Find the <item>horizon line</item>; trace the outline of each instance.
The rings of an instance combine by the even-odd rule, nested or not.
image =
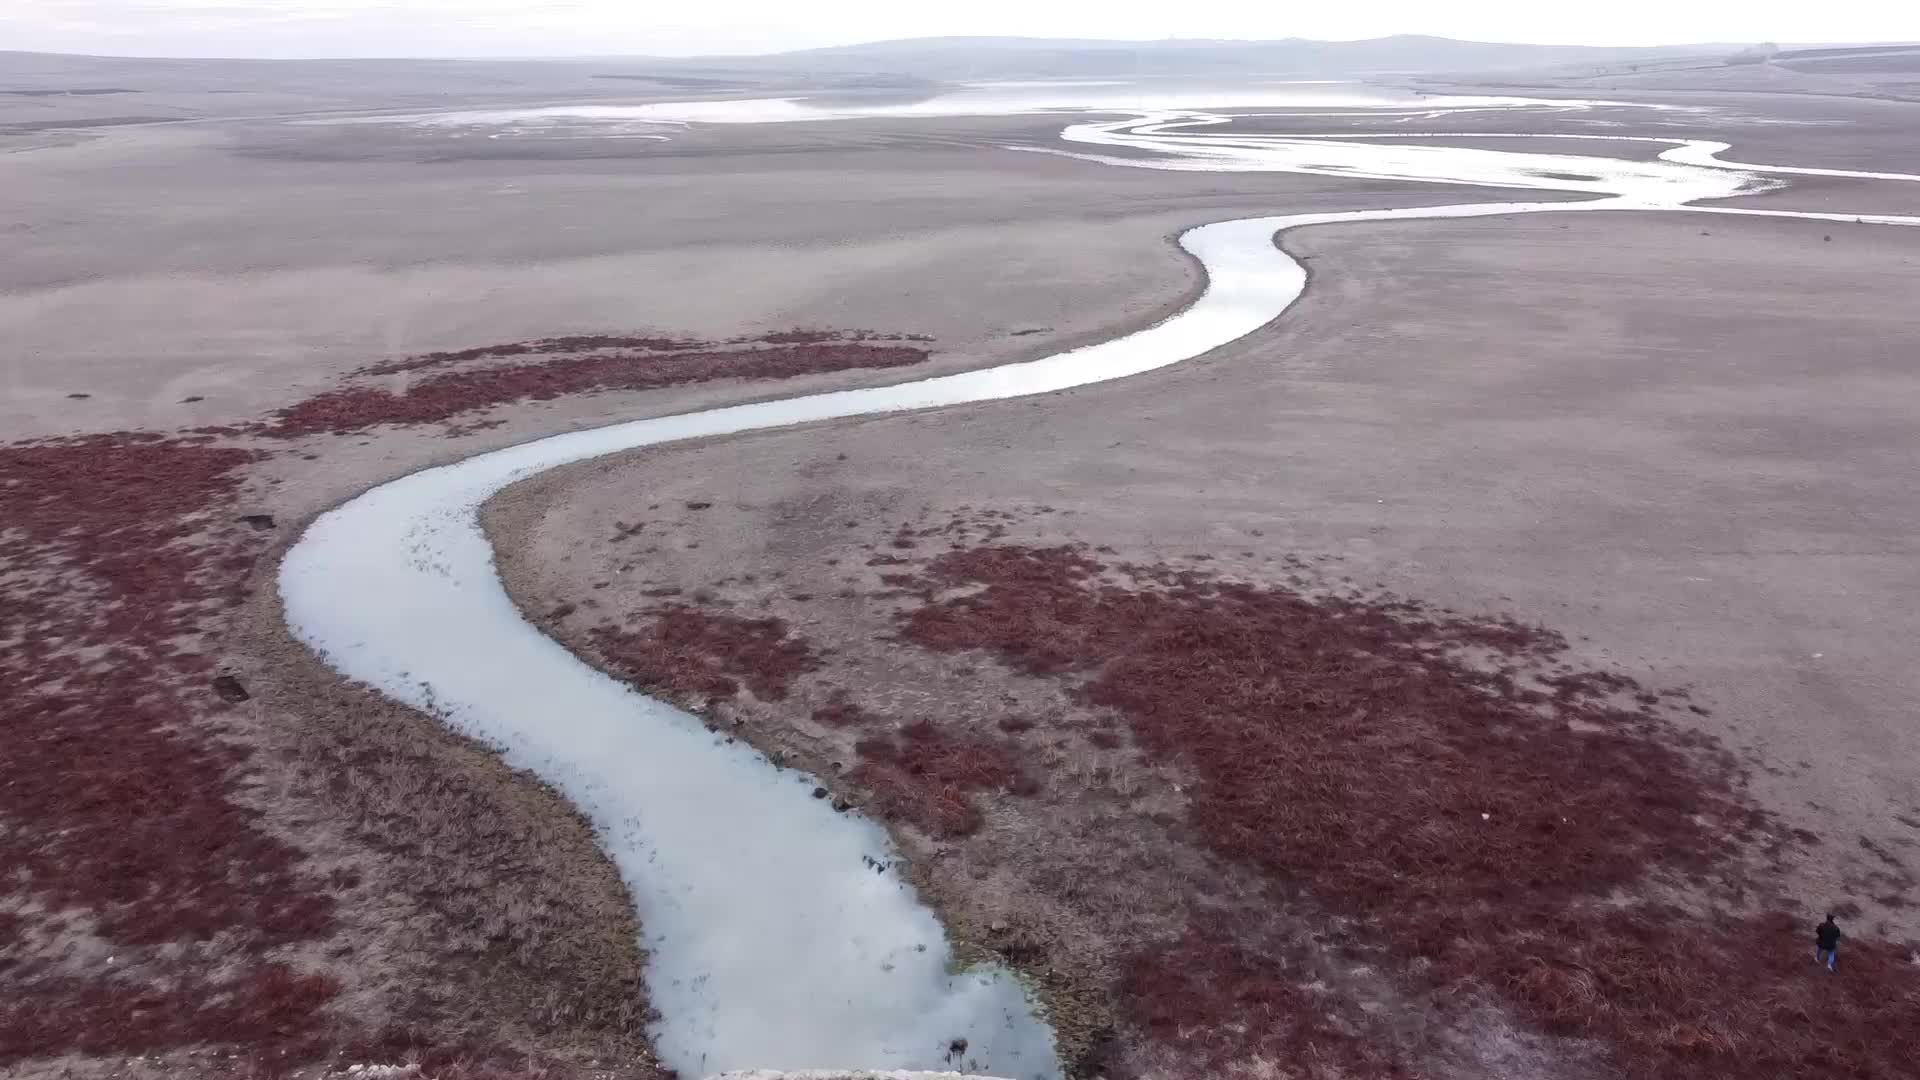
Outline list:
[[[311,55],[186,55],[155,53],[82,52],[24,49],[0,49],[0,54],[103,59],[255,62],[264,63],[334,62],[505,62],[648,61],[687,62],[733,60],[757,60],[812,53],[942,42],[976,42],[984,46],[997,42],[1053,42],[1091,46],[1155,46],[1186,44],[1198,47],[1260,45],[1291,43],[1346,45],[1406,39],[1504,47],[1603,51],[1748,48],[1766,44],[1782,50],[1822,48],[1920,47],[1920,40],[1906,39],[1823,42],[1780,42],[1755,40],[1685,41],[1645,44],[1548,43],[1533,41],[1500,41],[1415,33],[1399,33],[1353,38],[1282,37],[1278,38],[1169,37],[1148,39],[1070,37],[1043,35],[936,35],[866,40],[838,44],[761,52],[672,54],[652,53],[451,54]]]

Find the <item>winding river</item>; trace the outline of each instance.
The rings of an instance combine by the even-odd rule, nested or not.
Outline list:
[[[1920,182],[1918,176],[1723,163],[1724,143],[1636,137],[1673,146],[1654,161],[1444,147],[1435,133],[1282,135],[1206,130],[1232,124],[1228,116],[1177,109],[1069,125],[1059,152],[1120,167],[1315,173],[1595,194],[1591,201],[1501,202],[1249,218],[1198,226],[1178,239],[1205,269],[1206,289],[1189,308],[1133,334],[1037,360],[894,385],[719,408],[558,435],[412,474],[369,491],[318,518],[285,557],[278,580],[291,630],[336,670],[500,750],[511,765],[532,770],[588,815],[637,904],[649,958],[648,993],[660,1016],[652,1032],[663,1061],[687,1076],[744,1068],[947,1068],[949,1043],[965,1038],[967,1067],[1018,1079],[1059,1077],[1051,1028],[1018,976],[994,966],[957,970],[940,922],[891,868],[898,855],[880,826],[810,797],[816,778],[777,767],[749,746],[710,733],[699,718],[638,693],[582,662],[522,619],[501,584],[477,511],[502,488],[556,466],[635,448],[832,419],[1030,396],[1131,376],[1199,356],[1274,321],[1302,294],[1306,274],[1274,241],[1286,229],[1344,222],[1652,209],[1781,216],[1913,226],[1920,218],[1698,206],[1698,202],[1780,186],[1770,175],[1803,174]]]

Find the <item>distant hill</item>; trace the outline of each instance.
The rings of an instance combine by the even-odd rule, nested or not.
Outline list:
[[[1920,45],[1877,45],[1865,47],[1786,50],[1774,54],[1772,61],[1798,72],[1813,74],[1880,75],[1920,75]]]
[[[1294,39],[1264,41],[1194,40],[1119,41],[1023,38],[944,37],[875,42],[759,56],[708,57],[670,62],[683,65],[818,72],[887,72],[954,81],[993,79],[1119,77],[1170,75],[1207,76],[1351,77],[1356,75],[1514,71],[1577,64],[1589,65],[1731,55],[1745,46],[1734,43],[1631,48],[1533,45],[1472,42],[1412,34],[1364,40],[1336,42]]]
[[[452,79],[540,66],[555,70],[586,64],[615,64],[627,71],[903,76],[929,80],[1036,79],[1169,75],[1340,78],[1359,75],[1494,72],[1572,65],[1606,65],[1689,57],[1718,59],[1750,46],[1741,44],[1708,44],[1631,48],[1484,43],[1413,34],[1353,41],[1321,41],[1297,38],[1261,41],[1176,39],[1132,41],[1003,37],[948,37],[895,40],[758,55],[670,57],[635,55],[564,58],[212,60],[90,56],[0,52],[0,74],[21,76],[88,71],[160,79],[182,75],[197,77],[214,67],[241,77],[330,77],[346,71],[377,74],[434,73]]]
[[[501,103],[707,96],[841,95],[869,99],[932,94],[943,84],[999,80],[1181,78],[1227,81],[1250,78],[1347,80],[1372,76],[1421,76],[1500,80],[1612,69],[1637,72],[1675,64],[1717,70],[1748,46],[1716,44],[1646,48],[1600,48],[1482,43],[1421,36],[1400,36],[1348,42],[1191,40],[1127,41],[960,37],[887,41],[765,55],[698,57],[609,56],[544,59],[184,59],[86,56],[0,51],[0,125],[52,126],[274,114],[303,109],[426,108],[461,102]],[[1826,53],[1803,55],[1802,65],[1905,64],[1908,57],[1880,52],[1870,58]]]

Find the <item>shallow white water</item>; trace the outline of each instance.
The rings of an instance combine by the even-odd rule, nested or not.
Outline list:
[[[1011,974],[993,968],[954,974],[942,927],[890,868],[896,854],[881,828],[810,797],[815,778],[776,768],[752,749],[710,734],[696,717],[636,693],[594,670],[521,620],[502,587],[476,516],[481,503],[507,485],[558,465],[638,447],[778,426],[1051,392],[1138,374],[1195,357],[1250,333],[1280,315],[1302,292],[1305,272],[1272,242],[1281,229],[1342,222],[1652,208],[1852,220],[1854,216],[1682,206],[1688,200],[1757,189],[1762,180],[1712,159],[1654,162],[1421,147],[1421,154],[1380,155],[1378,144],[1287,137],[1281,142],[1146,128],[1175,122],[1159,114],[1118,124],[1081,125],[1095,145],[1120,146],[1203,167],[1256,167],[1402,178],[1613,193],[1589,202],[1495,203],[1263,217],[1200,226],[1179,240],[1204,266],[1208,285],[1195,304],[1161,323],[1118,339],[1034,361],[903,384],[722,408],[555,436],[417,473],[377,488],[318,518],[288,554],[278,579],[292,630],[336,669],[502,750],[511,764],[533,770],[587,814],[637,902],[650,953],[648,991],[662,1018],[653,1031],[665,1062],[691,1075],[740,1068],[940,1068],[951,1040],[965,1037],[970,1061],[984,1071],[1017,1078],[1058,1076],[1051,1033]],[[1869,214],[1866,221],[1920,225],[1920,219]]]
[[[487,110],[459,110],[299,121],[307,125],[398,124],[427,128],[500,129],[520,135],[579,134],[599,136],[625,130],[651,130],[698,124],[761,124],[885,118],[931,119],[944,117],[1003,116],[1058,111],[1136,114],[1203,108],[1356,109],[1372,116],[1399,113],[1412,117],[1464,111],[1515,110],[1554,112],[1579,111],[1616,102],[1477,95],[1421,95],[1349,82],[1237,82],[1212,89],[1150,81],[1062,81],[978,83],[916,101],[890,103],[801,97],[702,100],[629,105],[583,104]]]
[[[1287,172],[1605,194],[1627,193],[1650,205],[1669,205],[1765,190],[1771,183],[1724,166],[1461,147],[1421,142],[1341,140],[1327,137],[1214,132],[1186,130],[1199,123],[1224,123],[1229,118],[1184,112],[1159,114],[1142,123],[1138,119],[1074,124],[1062,134],[1067,143],[1151,152],[1151,156],[1118,156],[1080,152],[1073,157],[1126,167],[1182,171]]]
[[[1751,194],[1781,186],[1758,175],[1804,175],[1920,183],[1920,174],[1812,168],[1726,161],[1718,156],[1731,148],[1727,143],[1703,139],[1583,133],[1520,133],[1365,131],[1337,133],[1276,133],[1207,131],[1250,115],[1174,109],[1131,119],[1079,123],[1066,129],[1061,138],[1071,143],[1152,151],[1153,157],[1122,157],[1027,147],[1010,147],[1129,167],[1187,171],[1262,171],[1307,172],[1372,178],[1615,194],[1629,192],[1649,203],[1667,205]],[[1624,142],[1669,146],[1652,161],[1441,145],[1447,139]]]
[[[1720,158],[1730,144],[1704,139],[1584,133],[1504,133],[1365,130],[1339,133],[1273,133],[1207,130],[1258,114],[1229,115],[1211,111],[1167,110],[1119,120],[1089,121],[1069,126],[1061,135],[1069,143],[1149,152],[1144,156],[1123,156],[1021,146],[1006,149],[1053,154],[1124,167],[1179,171],[1288,172],[1543,190],[1583,191],[1598,195],[1627,194],[1652,206],[1669,206],[1757,193],[1784,186],[1766,175],[1799,175],[1920,182],[1920,175],[1731,162]],[[1547,140],[1561,141],[1627,142],[1669,146],[1652,161],[1444,145],[1445,140]]]

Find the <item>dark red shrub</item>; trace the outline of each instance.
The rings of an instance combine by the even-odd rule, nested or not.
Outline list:
[[[985,821],[972,793],[991,789],[1029,796],[1038,788],[1018,765],[1012,746],[967,735],[951,734],[924,720],[903,727],[897,735],[869,735],[855,745],[862,762],[848,775],[872,794],[875,806],[887,816],[905,820],[938,837],[958,837],[976,832]]]
[[[743,683],[761,700],[784,700],[796,678],[821,667],[811,645],[790,635],[784,620],[773,617],[753,619],[674,605],[654,610],[650,624],[636,630],[601,627],[590,633],[591,644],[613,669],[642,687],[686,696],[731,697]]]

